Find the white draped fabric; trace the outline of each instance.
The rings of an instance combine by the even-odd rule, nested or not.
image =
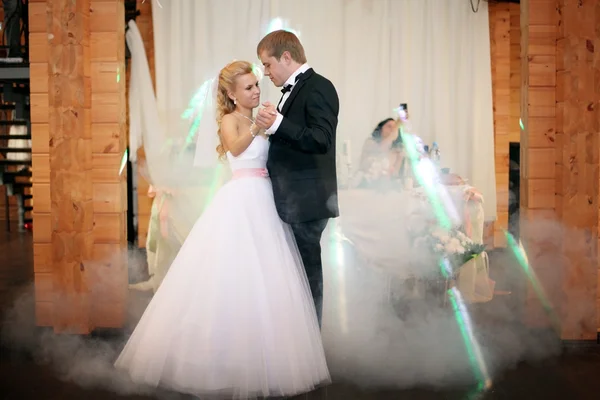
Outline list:
[[[148,169],[157,168],[156,158],[166,138],[165,131],[161,124],[157,109],[157,103],[152,84],[152,80],[142,37],[135,22],[132,20],[128,22],[128,29],[126,33],[126,41],[131,54],[131,70],[129,86],[129,134],[130,160],[134,163],[137,159],[137,150],[143,145],[148,161]]]
[[[234,59],[258,61],[255,51],[257,43],[270,29],[285,28],[296,31],[305,47],[310,65],[336,85],[340,96],[340,115],[338,131],[338,144],[350,140],[351,158],[356,165],[363,142],[380,120],[392,116],[392,109],[402,102],[407,102],[415,131],[428,143],[438,141],[442,154],[442,164],[465,178],[482,193],[485,199],[484,209],[487,220],[495,219],[496,211],[493,140],[493,121],[490,52],[487,3],[482,2],[476,14],[466,0],[310,0],[300,1],[264,0],[153,0],[153,16],[155,40],[157,100],[162,123],[172,135],[185,128],[180,116],[196,89],[228,62]],[[280,94],[267,80],[263,85],[263,100],[277,101]]]

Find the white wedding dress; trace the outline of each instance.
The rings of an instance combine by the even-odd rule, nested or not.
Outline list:
[[[269,142],[259,135],[238,158],[226,153],[234,178],[221,188],[194,226],[160,286],[115,364],[117,368],[127,370],[133,381],[154,386],[163,386],[183,393],[231,398],[246,398],[291,395],[309,391],[330,381],[314,305],[302,263],[290,228],[280,220],[275,207],[270,180],[254,171],[265,171]]]

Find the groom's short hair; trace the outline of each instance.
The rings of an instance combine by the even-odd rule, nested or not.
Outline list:
[[[261,40],[257,46],[257,54],[260,55],[265,50],[269,55],[279,60],[284,52],[288,51],[292,59],[298,63],[303,64],[307,62],[304,49],[300,41],[296,35],[288,31],[282,30],[277,30],[268,34]]]

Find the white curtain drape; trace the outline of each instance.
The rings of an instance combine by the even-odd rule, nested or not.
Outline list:
[[[160,123],[158,115],[156,98],[153,90],[151,74],[141,34],[135,22],[130,19],[126,36],[126,41],[131,53],[131,70],[129,86],[129,146],[131,151],[130,158],[132,162],[137,161],[137,149],[143,145],[148,158],[160,150],[160,142],[165,141],[165,135]]]
[[[237,0],[153,0],[157,98],[161,120],[167,131],[185,129],[180,116],[194,92],[205,80],[215,75],[222,66],[234,59],[242,59],[257,62],[256,45],[269,30],[282,27],[296,31],[305,47],[309,64],[335,84],[340,95],[340,116],[338,130],[338,143],[349,139],[353,159],[356,164],[363,143],[378,122],[393,115],[392,109],[402,102],[407,103],[415,132],[427,143],[435,141],[440,145],[443,166],[464,177],[484,195],[486,220],[495,220],[496,208],[493,139],[493,118],[488,11],[486,2],[482,2],[478,12],[474,14],[468,0]],[[277,102],[280,92],[266,80],[263,84],[263,99]]]

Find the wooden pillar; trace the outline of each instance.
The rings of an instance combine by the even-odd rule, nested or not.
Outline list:
[[[520,101],[521,103],[521,46],[520,42],[521,38],[520,17],[520,4],[509,3],[510,17],[510,110],[509,133],[509,142],[520,142],[520,134],[521,130],[520,126],[521,110]]]
[[[505,247],[504,230],[508,229],[509,187],[509,139],[510,117],[510,11],[508,3],[489,3],[489,9],[492,69],[492,79],[494,114],[495,173],[497,198],[497,219],[494,223],[494,247]]]
[[[54,327],[55,331],[86,334],[97,327],[121,327],[124,321],[127,282],[126,255],[126,176],[120,173],[120,163],[126,145],[124,80],[120,75],[124,70],[124,15],[123,0],[98,1],[86,0],[48,0],[29,2],[30,24],[33,194],[35,203],[34,224],[34,248],[36,315],[38,325]]]
[[[531,264],[538,278],[552,301],[561,321],[560,332],[562,339],[571,340],[595,339],[598,331],[598,226],[599,167],[600,101],[600,60],[598,53],[600,42],[597,27],[600,23],[600,0],[526,0],[521,3],[523,61],[528,60],[524,63],[523,112],[525,127],[521,140],[522,156],[522,221],[525,228],[524,235]],[[537,298],[531,291],[529,322],[547,324]]]
[[[88,333],[91,327],[89,277],[86,263],[91,257],[93,246],[93,228],[91,134],[89,119],[91,110],[91,95],[89,61],[90,48],[89,37],[90,5],[88,0],[73,2],[69,0],[50,0],[48,4],[48,28],[49,54],[48,61],[50,162],[51,234],[52,258],[53,306],[54,310],[53,325],[57,332]]]
[[[124,324],[126,315],[127,283],[127,170],[124,163],[127,146],[127,116],[125,50],[125,13],[123,0],[91,0],[90,55],[91,90],[91,127],[92,139],[91,146],[94,225],[94,243],[90,273],[94,283],[92,287],[94,325],[101,327],[119,327]]]
[[[600,163],[598,151],[598,147],[600,140],[598,137],[600,129],[600,30],[597,28],[600,24],[600,1],[595,1],[595,20],[594,24],[596,27],[593,37],[594,50],[593,57],[593,66],[594,72],[593,76],[594,82],[594,106],[596,115],[594,120],[592,116],[592,125],[596,143],[595,152],[593,152],[593,159],[596,165],[595,183],[598,184],[598,175],[600,175],[597,164]],[[596,299],[595,303],[596,313],[596,323],[597,329],[596,340],[600,339],[600,261],[599,257],[600,237],[600,210],[598,210],[600,206],[600,187],[596,186],[595,191],[597,195],[596,207],[598,211],[596,220],[597,226],[594,232],[596,236],[596,247],[595,251],[596,263]]]
[[[520,233],[527,252],[531,267],[554,301],[557,293],[555,286],[560,279],[560,241],[548,236],[558,234],[558,229],[548,232],[554,223],[558,224],[555,213],[555,170],[556,84],[556,51],[557,19],[556,0],[522,0],[521,5],[521,77],[522,81],[521,102],[521,117],[524,127],[521,133],[521,142],[520,168],[521,173],[520,196]],[[543,311],[542,303],[530,286],[528,291],[526,321],[531,325],[542,327],[548,325],[549,321]]]
[[[600,0],[558,0],[559,25],[557,45],[557,75],[556,196],[556,211],[560,217],[565,230],[563,245],[565,260],[563,267],[562,290],[562,316],[563,320],[561,336],[565,339],[595,339],[599,327],[597,318],[598,288],[598,262],[597,257],[598,235],[599,146],[600,122],[600,32],[597,28],[600,24]]]
[[[48,82],[49,84],[48,55],[49,47],[48,43],[47,8],[46,0],[30,0],[29,4],[30,88],[32,151],[32,192],[34,201],[33,222],[34,280],[35,284],[36,316],[37,324],[43,326],[53,326],[53,271],[51,239],[52,235],[50,189],[50,146]]]

